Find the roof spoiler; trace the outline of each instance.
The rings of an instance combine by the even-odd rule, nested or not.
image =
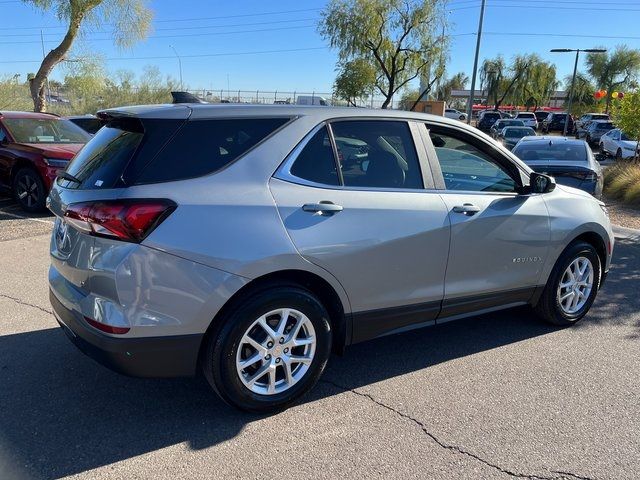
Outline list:
[[[196,96],[188,92],[182,91],[172,91],[171,93],[173,100],[173,104],[191,103],[195,103],[202,104],[209,103],[200,99]]]

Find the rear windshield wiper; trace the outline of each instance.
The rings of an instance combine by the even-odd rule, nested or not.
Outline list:
[[[70,181],[74,183],[79,183],[77,184],[83,183],[78,178],[67,172],[63,171],[56,175],[60,178]]]

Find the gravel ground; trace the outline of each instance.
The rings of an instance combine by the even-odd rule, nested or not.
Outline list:
[[[607,198],[603,198],[607,208],[612,223],[626,228],[640,229],[640,208],[622,204],[621,202]]]

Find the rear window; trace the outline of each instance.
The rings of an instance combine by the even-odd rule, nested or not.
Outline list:
[[[598,130],[610,130],[614,128],[613,124],[611,123],[598,123],[597,122],[596,127]]]
[[[505,136],[511,138],[520,138],[526,136],[535,135],[534,129],[528,128],[524,128],[510,127],[505,130]]]
[[[536,116],[532,113],[519,113],[516,118],[520,119],[521,118],[525,118],[534,119],[535,117]]]
[[[595,120],[607,120],[609,119],[609,115],[605,114],[595,114],[597,115],[592,115],[592,119]]]
[[[136,184],[166,182],[201,176],[216,172],[238,158],[289,120],[289,118],[258,118],[182,121],[153,119],[143,120],[135,118],[118,118],[111,121],[95,135],[93,139],[79,152],[67,168],[67,172],[77,178],[80,183],[59,179],[59,184],[67,188],[96,189],[116,188]]]
[[[572,144],[555,144],[532,142],[520,143],[512,152],[526,163],[527,161],[549,160],[586,162],[588,158],[585,144],[574,143]]]
[[[232,162],[290,120],[289,118],[246,118],[242,119],[206,120],[197,120],[186,122],[154,159],[149,162],[135,180],[135,184],[173,181],[201,176],[218,171]]]
[[[136,121],[127,119],[113,122],[103,128],[84,146],[67,167],[67,172],[77,178],[80,183],[59,179],[58,182],[63,186],[68,188],[95,189],[114,188],[118,184],[125,169],[143,139],[142,125]]]

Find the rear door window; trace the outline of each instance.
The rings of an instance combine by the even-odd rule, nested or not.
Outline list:
[[[291,168],[291,174],[301,179],[315,183],[333,186],[339,186],[339,182],[335,159],[327,127],[323,127],[314,134],[297,157]]]
[[[408,124],[402,121],[355,120],[353,121],[336,121],[331,124],[342,169],[342,176],[346,187],[423,189],[422,176],[416,151]]]

